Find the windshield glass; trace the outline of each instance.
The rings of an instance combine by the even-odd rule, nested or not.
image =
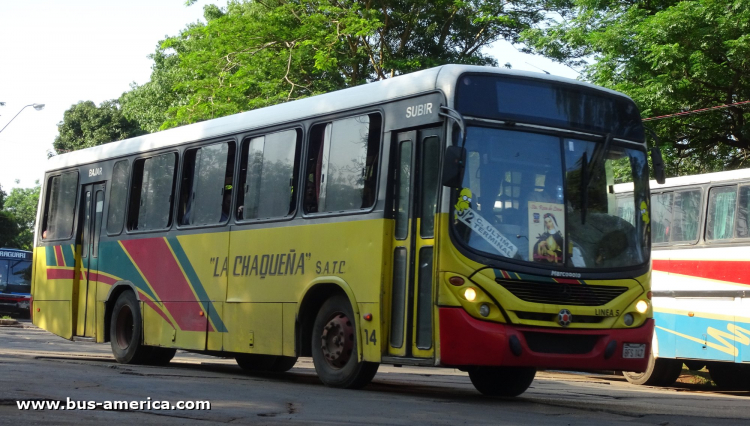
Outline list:
[[[470,247],[490,256],[510,258],[555,267],[572,268],[618,268],[643,264],[648,258],[648,221],[647,196],[648,172],[645,152],[622,147],[612,143],[586,141],[539,134],[480,127],[468,127],[466,140],[467,158],[463,186],[453,207],[453,222],[457,237]],[[622,182],[635,182],[634,198],[626,200],[640,216],[635,224],[618,217],[618,204],[613,185]]]

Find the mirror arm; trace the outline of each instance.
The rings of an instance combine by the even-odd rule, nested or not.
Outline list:
[[[465,121],[463,117],[459,112],[455,110],[445,106],[441,106],[440,109],[439,115],[455,121],[458,125],[460,129],[461,147],[464,148],[466,139],[466,128]]]

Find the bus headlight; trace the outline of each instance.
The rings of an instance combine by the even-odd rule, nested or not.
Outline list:
[[[464,295],[467,301],[472,302],[476,299],[477,294],[475,289],[471,287],[470,287],[465,290]]]
[[[647,302],[643,300],[639,300],[636,304],[635,307],[638,312],[642,314],[646,312],[648,309],[648,304]]]
[[[624,315],[623,320],[626,326],[631,326],[634,322],[634,318],[632,314],[628,313]]]

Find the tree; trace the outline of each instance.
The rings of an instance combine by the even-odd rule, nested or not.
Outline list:
[[[11,215],[17,230],[13,239],[13,246],[25,250],[31,250],[33,246],[33,233],[35,228],[37,208],[40,195],[40,186],[38,180],[36,184],[33,188],[13,188],[8,196],[5,200],[4,212]]]
[[[530,28],[543,19],[543,0],[410,0],[299,0],[295,1],[277,0],[247,1],[234,0],[223,10],[211,5],[204,9],[205,23],[191,24],[177,36],[165,39],[152,56],[155,62],[151,82],[136,87],[122,98],[125,114],[152,132],[161,119],[160,129],[199,121],[379,80],[445,63],[496,65],[494,59],[482,53],[481,48],[499,39],[517,41],[521,31]]]
[[[15,248],[15,239],[17,235],[18,231],[18,227],[13,218],[12,214],[5,211],[0,210],[0,248]]]
[[[140,135],[145,133],[135,121],[125,118],[121,112],[118,100],[109,100],[101,103],[98,108],[92,101],[83,101],[73,105],[69,110],[65,111],[63,121],[58,124],[59,135],[54,139],[53,146],[58,154],[99,145]]]
[[[644,117],[653,117],[750,100],[750,2],[739,0],[657,0],[641,1],[591,0],[570,0],[558,9],[563,19],[546,27],[525,30],[523,40],[532,50],[572,66],[584,66],[583,79],[626,93],[636,101]],[[739,106],[648,122],[666,143],[665,156],[670,176],[748,167],[750,161],[750,108]]]

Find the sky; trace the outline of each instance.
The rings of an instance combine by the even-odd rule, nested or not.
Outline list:
[[[185,0],[131,0],[127,1],[101,0],[1,0],[0,7],[3,23],[0,27],[0,103],[0,130],[7,125],[0,133],[0,186],[7,192],[16,187],[30,187],[43,177],[45,163],[65,111],[78,102],[90,100],[98,105],[103,101],[117,98],[130,89],[130,83],[144,84],[150,80],[152,62],[147,56],[154,52],[158,42],[168,36],[176,35],[189,23],[203,20],[203,6],[210,3],[226,6],[226,0],[200,0],[191,6],[185,6]],[[579,76],[574,70],[541,57],[521,53],[508,42],[498,42],[484,51],[496,57],[500,65],[510,63],[513,69],[549,73],[570,78]],[[39,111],[28,105],[44,103],[45,108]]]

